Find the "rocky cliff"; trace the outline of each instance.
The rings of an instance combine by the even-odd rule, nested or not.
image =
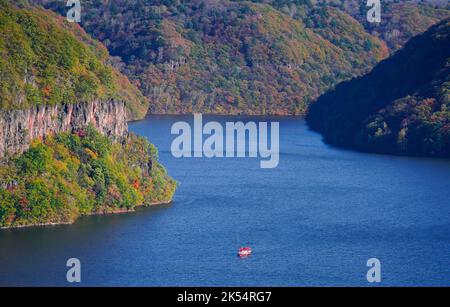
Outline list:
[[[112,100],[102,101],[97,100],[93,102],[84,104],[77,104],[57,105],[53,106],[43,105],[24,110],[0,111],[0,157],[10,154],[15,154],[20,153],[28,149],[31,140],[62,132],[82,130],[89,124],[91,124],[104,134],[115,139],[119,139],[127,134],[126,107],[124,102]]]

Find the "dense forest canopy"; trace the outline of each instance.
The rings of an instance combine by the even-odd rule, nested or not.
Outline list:
[[[77,103],[81,104],[101,100],[108,106],[118,100],[125,102],[128,107],[130,119],[143,117],[148,111],[148,101],[129,80],[110,64],[110,59],[107,49],[100,43],[92,39],[79,25],[69,23],[65,18],[50,11],[30,5],[25,1],[14,1],[0,0],[0,112],[3,119],[0,134],[2,141],[9,137],[8,129],[18,127],[19,134],[24,130],[24,136],[15,135],[24,146],[31,145],[23,154],[0,156],[0,228],[17,227],[48,224],[73,223],[79,216],[94,214],[133,210],[137,206],[170,202],[177,186],[158,162],[157,149],[145,139],[131,134],[115,135],[115,139],[103,135],[92,126],[84,127],[67,126],[70,131],[54,134],[43,123],[39,123],[44,132],[40,138],[32,140],[30,144],[22,125],[9,111],[18,109],[27,110],[39,105],[59,105]],[[43,109],[38,118],[49,115],[56,123],[61,113],[43,114],[47,111]],[[111,114],[115,119],[126,114]]]
[[[450,16],[450,3],[446,0],[420,0],[416,1],[406,0],[382,0],[381,23],[371,23],[367,21],[366,14],[370,7],[366,6],[367,1],[355,0],[317,0],[317,5],[331,5],[337,7],[350,15],[360,22],[369,33],[385,41],[391,50],[393,52],[399,49],[412,37],[423,32],[436,23]]]
[[[238,1],[199,0],[183,1],[134,1],[113,0],[109,1],[83,1],[82,26],[97,39],[103,42],[115,59],[116,66],[129,76],[151,101],[151,113],[186,113],[195,111],[207,113],[248,114],[303,114],[311,101],[340,82],[367,72],[379,61],[389,55],[385,43],[367,33],[360,23],[343,11],[329,6],[316,8],[304,18],[290,15],[271,3],[257,3]],[[67,9],[62,1],[35,0],[64,15]]]
[[[359,22],[365,29],[368,33],[381,39],[387,44],[392,53],[399,49],[412,37],[423,32],[436,23],[450,16],[450,3],[446,0],[385,0],[381,1],[381,23],[372,23],[367,21],[367,14],[371,6],[367,6],[367,1],[361,0],[250,0],[253,2],[270,4],[285,14],[297,19],[303,20],[308,28],[324,28],[329,29],[329,24],[325,24],[315,19],[316,12],[326,8],[333,7],[351,16]],[[236,1],[249,1],[247,0],[233,0]]]
[[[85,130],[81,130],[76,133],[64,133],[48,137],[44,140],[35,140],[28,152],[0,166],[0,227],[16,227],[43,224],[73,223],[79,216],[102,213],[131,210],[138,206],[151,204],[157,202],[170,202],[177,184],[167,175],[165,169],[157,162],[158,154],[156,148],[143,138],[131,135],[122,143],[112,143],[110,139],[89,126]]]
[[[70,24],[63,18],[49,11],[40,9],[27,5],[17,6],[10,1],[0,0],[0,110],[23,109],[42,104],[53,105],[71,103],[83,103],[92,101],[96,99],[117,99],[125,101],[129,108],[132,118],[141,117],[145,114],[148,107],[148,102],[136,88],[120,73],[110,65],[108,51],[103,45],[90,38],[79,25]]]
[[[375,152],[450,157],[450,19],[446,19],[423,34],[413,38],[397,53],[374,68],[372,72],[360,78],[340,84],[336,89],[322,96],[316,103],[311,106],[308,121],[313,128],[323,133],[327,141],[334,144]]]

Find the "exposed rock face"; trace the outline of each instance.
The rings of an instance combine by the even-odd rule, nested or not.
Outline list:
[[[74,131],[81,129],[89,124],[93,124],[98,130],[114,139],[119,139],[125,136],[128,131],[126,112],[126,107],[124,102],[111,100],[112,101],[95,101],[90,103],[80,104],[72,104],[53,106],[48,106],[42,105],[26,110],[0,111],[0,158],[8,154],[15,154],[20,153],[28,149],[30,141],[34,139],[61,132]]]

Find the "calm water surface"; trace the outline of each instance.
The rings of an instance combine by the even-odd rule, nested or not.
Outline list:
[[[440,160],[382,156],[341,150],[324,145],[319,135],[308,130],[303,120],[294,118],[280,119],[281,154],[279,167],[271,170],[261,170],[257,159],[174,159],[170,152],[172,123],[187,117],[150,117],[146,120],[130,124],[131,130],[150,139],[160,150],[160,159],[180,185],[172,205],[140,210],[133,214],[82,218],[74,225],[0,232],[0,285],[68,285],[65,280],[67,258],[80,258],[82,265],[82,285],[127,286],[137,285],[156,286],[241,286],[366,285],[367,259],[375,257],[382,261],[382,285],[450,285],[450,161]],[[254,255],[243,261],[236,257],[237,248],[247,244],[253,247]],[[218,120],[238,120],[231,117]]]

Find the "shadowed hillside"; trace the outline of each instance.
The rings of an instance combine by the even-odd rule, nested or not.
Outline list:
[[[382,62],[370,73],[365,76],[339,85],[335,90],[322,96],[311,106],[308,121],[312,128],[324,134],[325,140],[333,144],[369,151],[385,153],[450,157],[450,19],[447,19],[424,33],[410,40],[405,47],[390,58]]]

